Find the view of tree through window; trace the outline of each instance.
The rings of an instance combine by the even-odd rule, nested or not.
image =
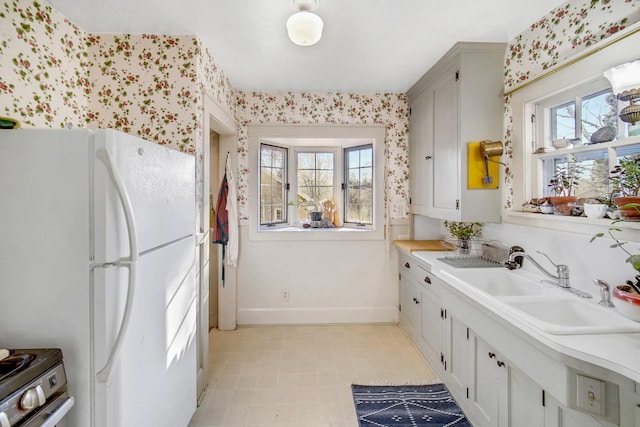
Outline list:
[[[262,225],[286,222],[287,204],[286,184],[287,152],[286,148],[278,147],[265,144],[261,144],[260,149],[260,223]]]
[[[551,108],[551,139],[560,139],[564,138],[569,139],[580,138],[582,144],[589,144],[591,136],[597,130],[607,126],[612,127],[617,133],[617,119],[618,111],[617,100],[610,88],[584,97],[580,97],[574,101],[568,102]]]
[[[369,224],[373,224],[373,148],[371,144],[363,146],[355,147],[345,149],[345,174],[347,182],[345,186],[345,221],[354,223]]]
[[[309,211],[322,211],[322,202],[334,199],[334,152],[297,152],[297,189],[298,219],[307,219]]]

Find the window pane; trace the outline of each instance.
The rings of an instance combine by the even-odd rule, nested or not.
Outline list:
[[[345,150],[345,173],[347,180],[345,191],[345,222],[372,224],[373,220],[373,193],[372,189],[373,165],[372,145],[365,145],[367,146],[353,147]]]
[[[611,90],[601,91],[587,97],[582,98],[581,109],[582,141],[586,144],[590,143],[590,138],[593,133],[600,128],[608,126],[616,130],[617,128],[617,100]]]
[[[334,153],[320,152],[297,152],[298,163],[297,178],[297,199],[300,204],[298,208],[298,218],[307,220],[309,211],[318,210],[322,209],[321,203],[330,200],[334,200]]]
[[[551,111],[551,120],[552,126],[551,139],[560,139],[564,138],[571,139],[576,137],[576,127],[575,114],[576,110],[575,101],[552,108]]]
[[[276,223],[286,222],[287,203],[286,196],[286,166],[287,152],[286,148],[279,147],[266,144],[261,144],[260,149],[260,193],[259,197],[260,203],[259,212],[261,225]]]
[[[548,184],[551,179],[558,170],[567,170],[570,164],[573,169],[577,171],[576,175],[578,178],[575,182],[575,190],[573,194],[579,198],[598,198],[608,195],[608,177],[609,173],[608,156],[608,150],[602,149],[549,158],[543,160],[543,172],[545,188],[544,193],[545,196],[554,196],[556,195]]]

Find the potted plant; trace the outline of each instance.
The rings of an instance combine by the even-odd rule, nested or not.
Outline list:
[[[640,157],[634,157],[624,156],[611,172],[609,178],[612,192],[618,196],[613,199],[618,209],[622,219],[628,221],[640,221],[640,197],[638,197],[640,190]]]
[[[458,241],[458,247],[461,254],[469,254],[471,249],[471,240],[481,234],[482,224],[478,222],[466,222],[444,221],[444,225],[448,230],[452,237],[456,238]]]
[[[548,198],[554,207],[554,213],[561,215],[570,216],[576,203],[577,199],[575,192],[578,186],[580,178],[583,172],[582,166],[573,162],[558,166],[553,176],[550,180],[548,185],[552,190],[555,195]]]

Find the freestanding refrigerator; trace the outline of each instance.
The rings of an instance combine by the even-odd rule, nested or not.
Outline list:
[[[13,348],[58,347],[62,349],[70,394],[77,400],[66,421],[69,427],[186,427],[196,408],[196,369],[195,160],[192,156],[112,130],[6,130],[0,132],[0,347]]]

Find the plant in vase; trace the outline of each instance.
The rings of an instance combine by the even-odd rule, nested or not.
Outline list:
[[[303,201],[305,200],[299,201],[293,201],[288,204],[297,208],[304,208],[308,213],[310,221],[317,222],[322,220],[323,211],[313,200]]]
[[[640,221],[640,199],[639,195],[640,191],[640,158],[625,156],[619,160],[619,164],[610,172],[609,181],[612,192],[618,196],[613,198],[623,220],[630,221]]]
[[[461,254],[469,254],[471,249],[471,240],[481,234],[482,224],[478,222],[466,222],[444,221],[444,225],[448,230],[452,237],[456,238],[458,241],[458,247]]]
[[[567,216],[571,216],[577,200],[575,192],[579,184],[580,178],[583,172],[582,166],[573,162],[557,166],[554,176],[550,180],[548,185],[552,190],[555,195],[548,198],[554,207],[554,213]]]

